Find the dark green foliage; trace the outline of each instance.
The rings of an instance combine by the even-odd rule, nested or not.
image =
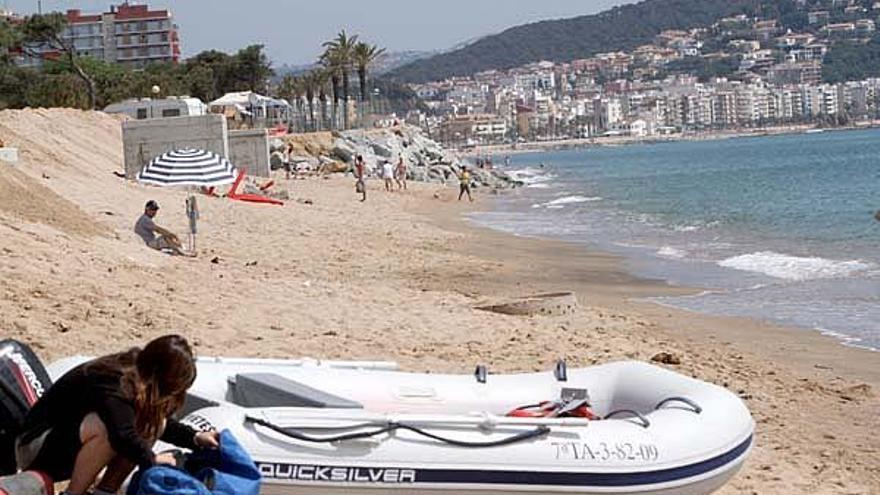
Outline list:
[[[664,75],[673,74],[690,74],[696,76],[701,82],[705,82],[710,79],[718,77],[726,77],[731,75],[737,71],[739,64],[737,57],[710,58],[698,57],[688,57],[682,59],[676,60],[670,63],[666,66]]]
[[[515,27],[493,36],[489,36],[458,50],[414,62],[392,72],[391,76],[403,81],[418,82],[443,79],[455,75],[469,75],[486,69],[506,69],[541,60],[560,62],[589,57],[602,52],[632,49],[640,45],[652,42],[655,36],[664,30],[708,26],[720,18],[740,13],[755,14],[756,8],[769,0],[646,0],[637,4],[616,7],[599,14],[559,20],[546,21]]]
[[[94,84],[94,107],[103,108],[109,104],[130,98],[152,96],[151,87],[159,86],[163,95],[190,95],[209,102],[228,92],[250,90],[265,91],[265,81],[272,71],[261,45],[252,45],[232,55],[214,51],[204,52],[181,64],[153,64],[142,70],[136,70],[88,57],[74,56],[76,66],[71,64],[72,57],[65,57],[57,61],[46,61],[42,70],[14,67],[6,60],[0,59],[0,108],[43,107],[64,106],[89,109],[88,86],[79,70]],[[38,40],[46,39],[56,27],[49,22],[40,21],[30,24],[23,39]],[[4,44],[5,32],[0,24],[0,50],[11,45]]]
[[[794,31],[802,31],[809,26],[807,12],[809,11],[805,9],[799,9],[796,2],[792,0],[763,1],[756,13],[765,19],[776,19],[779,25]]]
[[[866,43],[848,42],[835,44],[826,55],[823,66],[823,79],[827,82],[834,83],[855,80],[860,80],[870,77],[880,77],[880,37],[876,36]]]
[[[385,110],[385,113],[392,112],[402,115],[411,110],[422,110],[426,112],[427,108],[422,100],[418,98],[414,91],[408,86],[383,77],[370,80],[371,87],[375,89],[379,89],[379,94],[378,101],[373,101],[374,108],[377,110]]]

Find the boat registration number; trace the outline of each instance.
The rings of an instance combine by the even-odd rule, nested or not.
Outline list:
[[[614,461],[641,462],[656,461],[660,455],[658,447],[654,444],[621,442],[596,442],[592,443],[582,442],[551,442],[552,447],[555,451],[556,460]]]

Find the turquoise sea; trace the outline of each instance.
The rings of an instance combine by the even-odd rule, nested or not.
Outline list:
[[[624,255],[629,269],[637,275],[668,280],[672,284],[703,288],[699,295],[657,299],[661,303],[713,314],[747,316],[821,331],[836,337],[848,345],[880,349],[880,224],[873,215],[880,207],[880,129],[692,142],[682,142],[606,147],[512,156],[508,170],[526,183],[526,187],[498,198],[492,210],[471,217],[480,224],[521,235],[566,239]]]

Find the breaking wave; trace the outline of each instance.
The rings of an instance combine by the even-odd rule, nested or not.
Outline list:
[[[759,273],[786,280],[797,281],[846,277],[873,268],[872,264],[857,260],[843,261],[833,260],[817,257],[799,257],[766,251],[736,256],[720,261],[717,265],[738,270]]]

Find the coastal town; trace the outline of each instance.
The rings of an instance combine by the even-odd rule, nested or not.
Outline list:
[[[331,90],[327,76],[318,77],[316,70],[302,76],[277,74],[255,84],[267,95],[235,93],[194,105],[199,111],[225,113],[239,127],[285,127],[295,131],[323,130],[402,121],[421,128],[431,138],[447,146],[464,149],[476,146],[609,138],[637,140],[709,135],[716,133],[869,125],[880,116],[880,78],[843,80],[845,75],[830,71],[825,61],[835,44],[866,45],[875,35],[880,3],[834,0],[823,10],[811,10],[807,2],[797,2],[807,22],[799,31],[783,28],[778,20],[738,15],[720,19],[710,26],[660,32],[651,44],[564,62],[539,61],[505,70],[490,70],[440,81],[407,84],[420,104],[402,109],[388,105],[389,96],[358,81],[367,71],[351,70],[351,85],[362,88],[357,96],[341,97],[337,82]],[[62,39],[70,43],[77,54],[134,69],[181,61],[181,33],[169,9],[154,9],[142,4],[123,3],[100,15],[68,9]],[[64,56],[56,43],[39,43],[13,50],[13,62],[22,67],[37,67]],[[109,101],[138,119],[152,114],[141,106]],[[377,67],[376,77],[385,77],[383,60],[395,57],[379,51],[369,63]],[[14,23],[19,17],[7,11],[2,16]],[[193,101],[187,94],[170,96]],[[166,115],[180,115],[172,107]]]
[[[847,5],[833,18],[828,11],[809,12],[809,24],[803,32],[782,32],[776,21],[738,16],[722,19],[710,27],[660,33],[653,44],[640,46],[631,51],[606,53],[565,63],[537,62],[505,71],[495,70],[413,86],[419,96],[431,110],[421,123],[443,142],[457,146],[483,144],[620,136],[643,138],[668,135],[807,124],[819,127],[845,125],[876,119],[880,110],[880,78],[830,83],[823,81],[823,60],[834,42],[862,43],[874,35],[880,2],[869,10],[851,1],[834,3]],[[730,76],[717,77],[688,72],[686,68],[709,64],[729,64]]]

